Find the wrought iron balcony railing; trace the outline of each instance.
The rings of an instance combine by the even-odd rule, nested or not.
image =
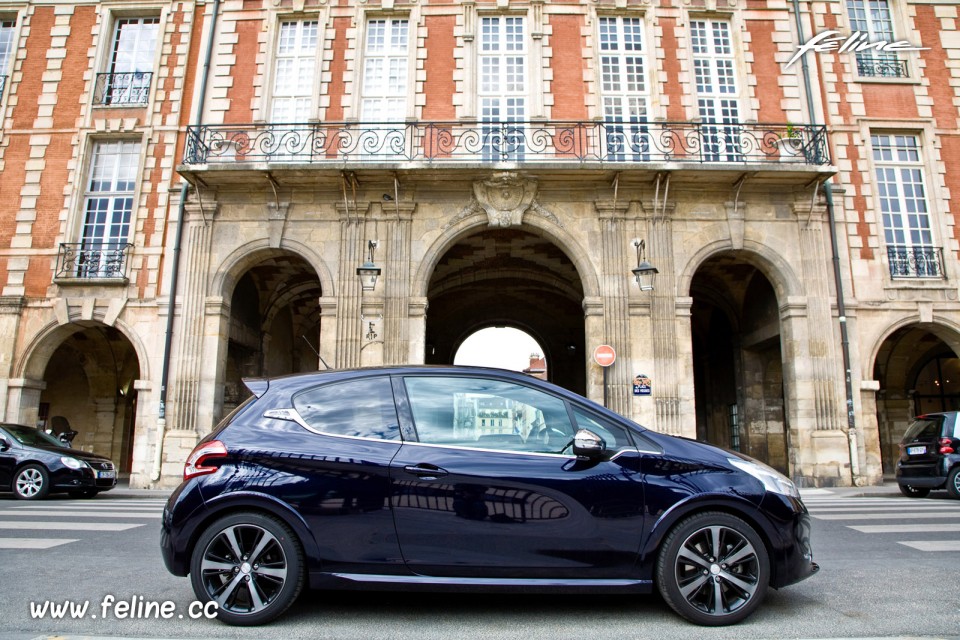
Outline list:
[[[144,105],[148,103],[150,87],[152,80],[152,72],[128,72],[124,73],[97,73],[94,94],[94,103],[103,106],[127,106]]]
[[[907,64],[905,60],[900,60],[890,57],[885,57],[875,58],[871,56],[858,55],[857,58],[857,68],[859,77],[873,77],[908,78]]]
[[[548,121],[499,122],[311,123],[306,124],[206,125],[189,127],[184,162],[188,165],[217,165],[237,163],[307,163],[314,164],[428,162],[535,163],[539,162],[664,163],[787,163],[822,166],[830,163],[825,126],[741,123]]]
[[[56,273],[56,278],[103,279],[125,279],[130,248],[134,245],[127,243],[104,243],[89,242],[85,243],[60,243]]]
[[[891,278],[944,278],[942,249],[938,247],[906,246],[901,245],[887,245],[887,252]]]

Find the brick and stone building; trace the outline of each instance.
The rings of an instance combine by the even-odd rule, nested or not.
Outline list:
[[[600,400],[604,395],[602,370],[590,359],[595,346],[609,343],[619,355],[607,373],[608,406],[658,431],[708,440],[752,454],[807,484],[871,483],[892,472],[900,435],[915,412],[960,408],[960,314],[954,192],[960,192],[960,38],[956,3],[936,0],[416,0],[134,0],[130,1],[0,0],[0,169],[0,414],[30,425],[63,414],[80,433],[76,444],[114,457],[135,486],[174,483],[192,446],[246,396],[241,378],[337,367],[403,363],[450,363],[461,341],[485,326],[516,326],[538,339],[552,381]],[[814,50],[788,66],[801,44],[828,30],[874,43],[902,41],[923,50]],[[659,270],[652,291],[638,288],[631,271],[644,259]],[[363,290],[356,269],[369,260],[382,270],[374,289]],[[650,380],[650,395],[633,395],[635,377]]]

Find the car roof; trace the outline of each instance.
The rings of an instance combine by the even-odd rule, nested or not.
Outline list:
[[[582,401],[584,397],[552,383],[521,372],[489,367],[454,365],[397,365],[341,369],[329,369],[312,372],[291,374],[270,378],[244,378],[243,382],[258,398],[269,390],[281,391],[300,388],[305,385],[325,383],[370,375],[455,375],[459,376],[476,375],[507,379],[534,386],[562,395],[567,398]]]

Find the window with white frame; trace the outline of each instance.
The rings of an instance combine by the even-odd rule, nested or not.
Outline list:
[[[134,208],[134,198],[139,167],[141,144],[137,141],[114,140],[94,142],[84,200],[84,219],[75,275],[82,277],[121,277]]]
[[[15,22],[11,20],[0,20],[0,97],[4,93],[7,84],[7,80],[11,72],[12,60],[13,50],[14,52],[13,42],[15,34]]]
[[[646,51],[643,19],[639,18],[609,17],[599,17],[600,80],[605,126],[605,156],[609,159],[626,159],[626,154],[632,154],[633,159],[642,160],[648,156],[649,142],[647,129],[637,125],[648,120],[649,89],[646,73]]]
[[[361,121],[363,130],[357,141],[358,147],[368,156],[393,156],[406,149],[403,128],[388,123],[402,122],[406,115],[408,87],[409,43],[409,20],[397,18],[378,18],[368,20],[365,41],[361,101]]]
[[[933,234],[925,186],[921,149],[918,136],[908,134],[872,133],[871,139],[878,198],[881,211],[891,277],[942,277],[943,273],[939,248],[933,246]]]
[[[99,105],[139,105],[147,103],[152,79],[159,27],[159,17],[141,17],[139,18],[120,18],[116,20],[106,73],[98,74],[95,100]]]
[[[702,124],[702,145],[703,159],[710,161],[736,161],[740,159],[740,132],[739,93],[731,26],[727,20],[692,20],[690,27],[698,110]],[[729,126],[709,126],[714,124],[720,124]]]
[[[480,40],[478,54],[479,81],[478,86],[478,112],[481,123],[492,123],[482,126],[483,142],[483,158],[491,160],[516,160],[522,156],[524,145],[524,132],[522,124],[513,125],[508,123],[521,123],[526,119],[527,85],[527,63],[528,51],[525,33],[525,22],[523,17],[509,16],[487,16],[480,19]]]
[[[361,116],[362,122],[389,122],[402,121],[406,115],[408,86],[409,32],[409,21],[405,19],[370,19],[367,24],[366,41],[365,45]]]
[[[852,31],[867,34],[869,42],[895,42],[891,6],[888,0],[847,0],[847,9]],[[857,68],[859,77],[908,77],[906,61],[899,59],[896,51],[877,51],[872,49],[856,53]]]
[[[316,20],[281,21],[277,42],[270,120],[274,123],[306,123],[311,117],[311,108],[313,104],[316,60],[319,35],[319,24]]]

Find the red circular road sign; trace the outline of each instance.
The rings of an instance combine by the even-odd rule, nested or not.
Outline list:
[[[607,367],[613,364],[616,359],[616,352],[610,345],[600,345],[595,350],[593,356],[596,363],[602,367]]]

